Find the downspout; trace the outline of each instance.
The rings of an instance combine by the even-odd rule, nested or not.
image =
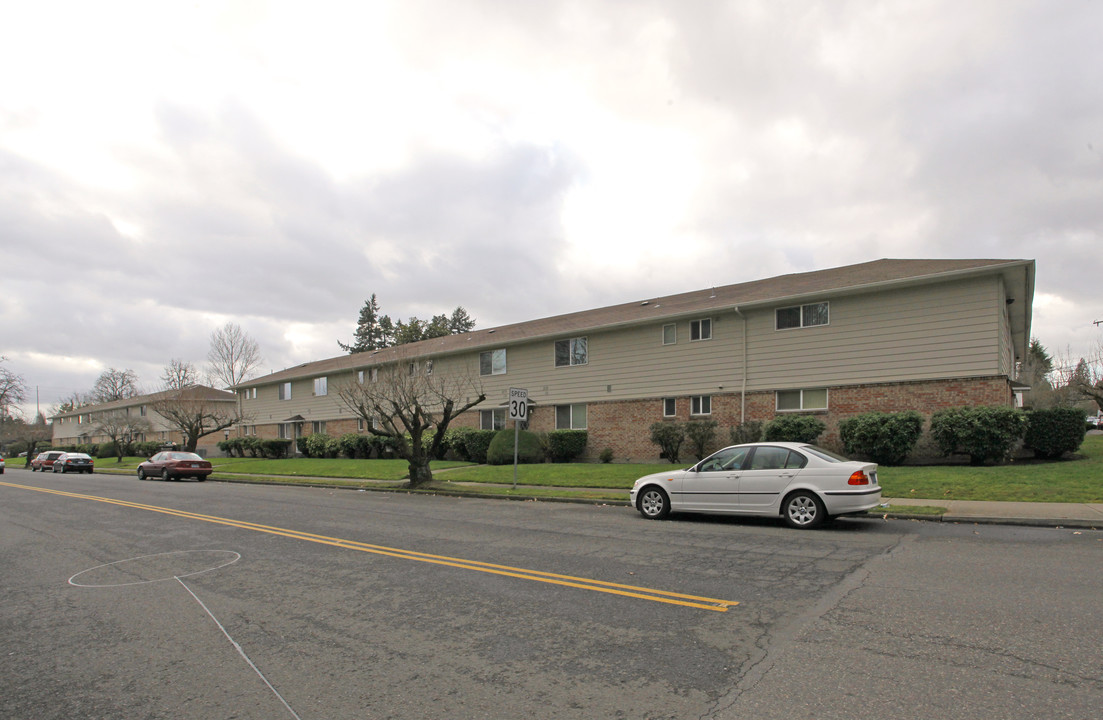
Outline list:
[[[745,423],[745,407],[747,380],[747,322],[739,307],[735,305],[734,312],[742,319],[742,352],[741,395],[740,424]]]

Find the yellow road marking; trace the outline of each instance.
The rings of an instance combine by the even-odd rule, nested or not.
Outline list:
[[[476,571],[534,581],[700,609],[725,612],[739,602],[717,599],[540,571],[394,548],[215,516],[121,500],[51,489],[0,482],[3,486],[110,504],[223,525],[379,555]]]

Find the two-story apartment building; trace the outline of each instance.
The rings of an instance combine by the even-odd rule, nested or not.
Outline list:
[[[618,459],[654,460],[660,450],[649,441],[649,426],[659,420],[717,419],[722,443],[729,428],[747,420],[769,420],[783,413],[814,413],[829,424],[824,444],[835,444],[839,419],[862,412],[915,409],[927,415],[941,408],[964,405],[1014,404],[1012,378],[1029,341],[1035,269],[1034,260],[884,260],[663,296],[308,363],[244,383],[236,388],[247,421],[241,432],[266,437],[293,437],[318,431],[332,435],[365,431],[363,424],[340,400],[336,389],[344,383],[377,381],[379,369],[399,363],[417,372],[458,372],[470,374],[485,390],[488,399],[454,424],[496,428],[505,426],[505,403],[510,386],[529,390],[531,429],[586,428],[591,457],[609,447]]]
[[[129,435],[134,442],[156,442],[184,445],[180,429],[157,411],[158,403],[180,395],[180,391],[163,391],[105,403],[84,406],[51,417],[52,445],[58,447],[103,443],[111,440],[104,430],[108,428],[123,428],[136,430]],[[185,391],[188,401],[223,407],[225,415],[235,415],[239,398],[234,393],[203,386],[194,386]],[[205,457],[218,455],[217,442],[225,438],[223,433],[201,437],[196,451]]]

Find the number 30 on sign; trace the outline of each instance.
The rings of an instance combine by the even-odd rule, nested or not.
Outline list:
[[[521,422],[526,421],[528,412],[527,395],[527,389],[510,388],[509,395],[509,419]]]

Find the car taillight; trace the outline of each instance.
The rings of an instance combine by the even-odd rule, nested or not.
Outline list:
[[[864,471],[857,471],[852,474],[848,480],[848,485],[868,485],[870,481]]]

